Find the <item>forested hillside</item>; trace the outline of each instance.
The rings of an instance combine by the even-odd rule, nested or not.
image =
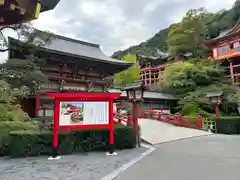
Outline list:
[[[219,36],[220,32],[231,28],[236,24],[240,16],[240,0],[236,0],[236,1],[232,8],[228,10],[222,10],[216,13],[207,12],[208,20],[207,22],[206,20],[207,33],[206,33],[204,38],[206,39],[210,39]],[[159,31],[155,36],[144,42],[136,46],[133,46],[123,51],[114,52],[113,57],[119,59],[130,52],[131,53],[139,53],[145,55],[152,55],[156,54],[158,50],[165,52],[168,51],[168,47],[167,42],[169,29],[175,25],[170,25],[170,27]]]

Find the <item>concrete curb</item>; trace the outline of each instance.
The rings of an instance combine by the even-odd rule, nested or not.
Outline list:
[[[135,158],[131,160],[130,161],[111,173],[107,175],[101,179],[99,180],[112,180],[118,176],[123,172],[127,170],[127,169],[131,167],[135,164],[141,160],[146,156],[152,153],[156,148],[152,146],[150,146],[146,144],[141,144],[142,147],[148,148],[148,150],[147,150],[138,157]]]
[[[172,142],[184,140],[192,139],[196,138],[210,136],[215,135],[217,134],[204,134],[206,135],[201,135],[190,137],[176,139],[162,142],[154,144],[152,145],[154,146],[162,144],[171,143]]]

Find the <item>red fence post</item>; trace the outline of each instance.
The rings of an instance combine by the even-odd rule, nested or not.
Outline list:
[[[158,120],[161,120],[162,114],[162,112],[158,112]]]
[[[202,129],[203,128],[202,117],[201,116],[197,116],[196,119],[196,124],[197,128]]]
[[[178,114],[178,120],[182,125],[184,122],[182,114]]]

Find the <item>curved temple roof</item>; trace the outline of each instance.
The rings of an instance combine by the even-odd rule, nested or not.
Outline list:
[[[130,67],[133,63],[126,62],[119,60],[111,58],[105,55],[100,48],[100,46],[96,44],[91,43],[77,40],[61,36],[53,34],[50,39],[50,43],[47,43],[44,49],[56,51],[61,52],[71,55],[69,54],[74,55],[79,57],[82,58],[90,59],[103,62],[114,64],[118,64],[125,65]]]
[[[39,1],[42,6],[41,11],[42,12],[47,11],[55,8],[60,1],[61,0],[38,0],[38,3]]]
[[[233,28],[222,31],[219,36],[213,39],[211,39],[205,42],[204,44],[209,44],[217,42],[217,41],[225,38],[233,34],[238,33],[240,32],[240,17],[236,24]]]
[[[68,58],[63,58],[66,60],[68,59],[72,61],[73,60],[77,62],[82,63],[83,66],[86,65],[97,67],[103,71],[107,75],[105,76],[109,76],[127,69],[133,65],[133,63],[121,61],[121,60],[114,59],[109,57],[102,52],[99,45],[87,42],[77,40],[58,35],[52,34],[51,33],[50,40],[44,47],[40,47],[38,51],[42,52],[59,55]],[[9,37],[9,47],[22,46],[23,42],[20,41]],[[11,53],[8,54],[11,55]]]

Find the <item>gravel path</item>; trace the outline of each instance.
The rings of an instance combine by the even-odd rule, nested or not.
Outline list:
[[[108,174],[119,168],[123,165],[129,162],[130,160],[139,156],[148,149],[142,147],[138,149],[126,150],[118,151],[118,156],[106,156],[105,153],[90,153],[87,155],[74,155],[64,156],[61,160],[48,161],[46,157],[27,158],[15,159],[0,159],[0,179],[3,180],[99,180]]]

